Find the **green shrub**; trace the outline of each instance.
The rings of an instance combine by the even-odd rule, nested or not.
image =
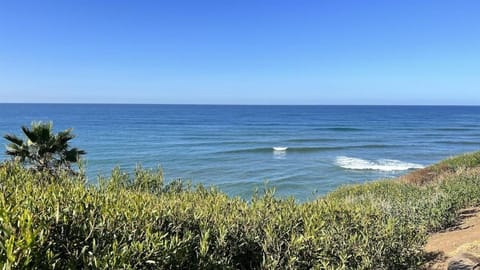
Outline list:
[[[423,248],[428,232],[438,230],[455,222],[456,210],[466,206],[480,204],[480,185],[479,168],[460,169],[427,186],[418,186],[396,181],[382,181],[343,187],[322,198],[301,204],[292,199],[279,199],[268,189],[248,202],[239,198],[232,198],[213,188],[185,185],[178,181],[165,184],[161,170],[148,170],[138,167],[132,175],[115,168],[110,178],[101,179],[99,186],[86,185],[82,178],[63,174],[44,182],[43,172],[33,172],[9,161],[0,166],[0,266],[5,269],[188,269],[417,269],[423,262]]]

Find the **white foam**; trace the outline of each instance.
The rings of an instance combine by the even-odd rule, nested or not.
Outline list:
[[[420,164],[404,162],[399,160],[386,159],[382,159],[374,161],[367,160],[358,158],[344,156],[340,156],[336,158],[336,165],[343,168],[347,169],[356,170],[367,170],[390,171],[401,171],[405,170],[414,169],[424,168],[424,166]]]

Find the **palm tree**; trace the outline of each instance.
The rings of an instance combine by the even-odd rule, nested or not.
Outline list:
[[[53,135],[53,123],[33,122],[30,128],[22,126],[22,130],[26,136],[25,140],[19,138],[15,135],[11,134],[7,134],[3,137],[10,142],[6,150],[6,154],[12,157],[12,159],[21,162],[29,168],[39,171],[46,171],[52,173],[56,173],[60,171],[66,171],[70,173],[74,173],[71,167],[71,163],[76,163],[80,160],[80,156],[86,154],[86,151],[76,148],[70,148],[69,141],[76,136],[71,133],[73,129],[68,129]]]

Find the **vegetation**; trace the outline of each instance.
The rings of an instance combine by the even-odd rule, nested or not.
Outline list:
[[[425,257],[422,251],[428,232],[438,230],[455,222],[457,209],[480,203],[480,182],[479,153],[474,153],[439,163],[449,166],[449,170],[424,185],[412,184],[407,181],[381,181],[360,185],[343,187],[323,198],[300,204],[291,199],[277,199],[269,190],[247,202],[239,198],[230,198],[220,191],[201,187],[183,186],[180,182],[164,183],[161,171],[137,168],[132,176],[115,168],[109,178],[101,179],[98,186],[87,185],[81,176],[51,175],[47,172],[29,170],[14,162],[6,162],[0,168],[0,266],[4,269],[85,269],[312,269],[418,269]]]
[[[431,166],[421,169],[415,171],[409,174],[405,175],[401,177],[401,181],[417,185],[426,185],[433,182],[434,183],[446,175],[467,169],[472,168],[479,166],[480,162],[480,152],[475,152],[461,155],[449,158]]]
[[[8,134],[3,137],[11,143],[7,147],[6,154],[10,156],[18,162],[22,163],[29,168],[36,171],[48,172],[52,174],[57,174],[63,172],[74,173],[71,164],[79,161],[80,156],[85,154],[85,151],[77,148],[70,148],[69,141],[76,137],[71,133],[73,129],[68,129],[53,135],[53,127],[52,123],[33,122],[31,128],[23,126],[22,129],[26,137],[25,139],[19,139],[16,135]]]

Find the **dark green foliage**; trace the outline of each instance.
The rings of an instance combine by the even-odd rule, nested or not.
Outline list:
[[[38,181],[45,172],[33,172],[11,162],[0,165],[0,266],[4,269],[260,269],[418,269],[423,262],[423,248],[428,232],[443,228],[455,221],[456,209],[480,203],[480,176],[478,168],[459,170],[423,187],[396,181],[380,181],[361,185],[342,187],[324,198],[301,204],[291,199],[277,199],[270,189],[248,202],[238,198],[230,198],[217,190],[201,187],[183,186],[178,180],[168,184],[164,183],[161,170],[146,170],[138,167],[132,176],[115,168],[110,179],[103,179],[98,187],[85,185],[81,177],[58,175],[51,181]]]
[[[70,148],[69,141],[76,137],[71,133],[73,129],[69,129],[53,134],[53,128],[52,123],[45,123],[39,122],[32,124],[31,128],[23,126],[22,130],[26,136],[25,140],[18,138],[16,135],[8,134],[3,137],[11,143],[7,147],[6,154],[10,156],[15,160],[22,163],[29,168],[37,171],[48,172],[51,174],[57,174],[61,172],[74,173],[70,165],[79,161],[80,156],[86,154],[86,151],[76,148]]]

